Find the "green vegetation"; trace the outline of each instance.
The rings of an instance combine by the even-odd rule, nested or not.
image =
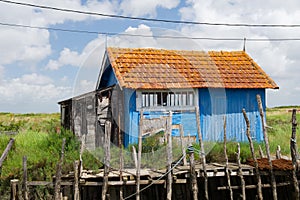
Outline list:
[[[55,175],[56,166],[60,156],[62,139],[66,138],[65,158],[63,168],[64,173],[73,170],[73,161],[79,159],[79,154],[80,144],[72,133],[61,128],[60,123],[59,114],[22,114],[0,113],[0,133],[7,133],[5,134],[0,134],[0,151],[2,154],[11,136],[16,140],[3,165],[1,170],[0,183],[0,196],[8,192],[9,183],[10,179],[16,178],[21,179],[22,171],[22,157],[27,155],[28,173],[28,180],[40,180],[51,181],[53,175]],[[276,108],[267,109],[267,121],[270,147],[272,155],[275,155],[277,145],[281,145],[281,151],[283,155],[290,156],[290,151],[289,147],[291,132],[291,111],[293,107],[280,107]],[[160,142],[163,133],[143,139],[143,149],[142,166],[161,168],[166,165],[166,144]],[[102,167],[102,160],[104,153],[102,147],[92,152],[87,151],[83,153],[83,168],[90,169],[96,170]],[[207,161],[212,162],[224,162],[223,143],[217,143],[211,144],[207,143],[205,147],[209,153],[207,156]],[[227,153],[230,161],[236,161],[237,142],[228,141],[227,146]],[[124,163],[126,167],[134,167],[131,151],[133,146],[137,148],[136,144],[124,149]],[[119,168],[119,148],[112,146],[111,151],[111,167]],[[251,158],[248,142],[241,143],[241,157],[243,163],[247,158]],[[180,158],[181,154],[181,150],[179,144],[173,139],[173,158]],[[258,154],[258,143],[255,143],[256,154]],[[6,135],[12,132],[19,132],[15,135]],[[300,144],[300,136],[297,136],[297,143]],[[195,148],[199,149],[199,145],[195,144]],[[300,120],[300,113],[296,117]],[[299,126],[296,133],[300,133]],[[195,158],[198,159],[198,153]]]
[[[55,173],[56,167],[60,157],[61,147],[63,138],[66,138],[65,155],[63,169],[63,173],[73,170],[73,166],[74,160],[79,160],[79,154],[80,144],[71,132],[60,128],[60,123],[59,114],[20,114],[0,113],[0,140],[0,149],[1,155],[4,150],[11,136],[16,140],[12,148],[2,166],[0,180],[0,196],[4,197],[8,190],[9,180],[14,178],[21,179],[22,171],[22,160],[23,156],[27,156],[28,180],[37,180],[52,181],[52,178]],[[89,161],[86,165],[87,168],[95,168],[94,165],[97,164],[92,156],[85,152],[83,158]],[[8,132],[18,132],[18,134],[10,135],[4,134]]]

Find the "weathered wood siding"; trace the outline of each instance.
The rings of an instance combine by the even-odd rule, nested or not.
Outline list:
[[[75,135],[81,138],[84,134],[85,136],[85,145],[87,149],[95,149],[96,145],[96,127],[97,123],[96,104],[96,97],[95,92],[91,92],[84,95],[78,97],[74,97],[72,100],[73,109],[72,118],[74,119],[74,123],[73,127]]]

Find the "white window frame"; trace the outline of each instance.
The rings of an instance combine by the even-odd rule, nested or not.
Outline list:
[[[198,89],[171,89],[169,90],[137,90],[136,93],[136,105],[138,112],[142,109],[146,111],[170,111],[170,110],[174,111],[191,110],[195,109],[195,106],[198,106]],[[190,95],[193,94],[193,98],[187,97],[186,96],[186,95]],[[160,98],[160,100],[157,99]]]

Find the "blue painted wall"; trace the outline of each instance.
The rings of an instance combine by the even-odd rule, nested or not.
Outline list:
[[[226,112],[226,132],[228,140],[243,141],[247,141],[247,138],[245,134],[246,126],[242,112],[242,109],[245,108],[248,117],[250,121],[250,132],[253,139],[257,141],[262,141],[263,139],[262,128],[256,99],[256,95],[260,94],[262,100],[264,111],[265,109],[265,89],[209,89],[205,88],[203,89],[199,89],[199,96],[200,118],[202,132],[204,140],[209,141],[218,141],[223,140],[224,126],[224,115]]]
[[[209,89],[205,88],[199,90],[200,121],[202,134],[205,141],[223,141],[224,121],[224,117],[226,113],[226,131],[228,140],[241,141],[247,141],[247,138],[245,134],[246,126],[241,109],[245,108],[251,125],[250,130],[253,139],[257,141],[262,141],[263,139],[262,128],[257,104],[256,97],[257,93],[261,95],[263,106],[265,110],[265,89]],[[125,108],[125,125],[124,146],[138,142],[139,122],[139,113],[136,109],[136,92],[133,90],[124,88]],[[196,116],[194,112],[184,111],[186,112],[174,112],[173,115],[172,124],[182,124],[184,129],[185,136],[197,136]],[[144,112],[145,118],[159,118],[159,117],[168,114],[161,112]],[[179,130],[172,130],[172,136],[179,136]]]

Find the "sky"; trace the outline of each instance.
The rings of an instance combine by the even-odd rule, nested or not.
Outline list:
[[[287,38],[300,38],[300,28],[296,27],[265,28],[259,27],[245,27],[211,26],[192,24],[181,24],[112,18],[31,7],[7,3],[0,0],[0,112],[29,113],[42,113],[60,112],[57,102],[85,92],[94,90],[100,69],[104,52],[106,46],[127,47],[143,47],[194,50],[215,50],[234,51],[243,49],[243,41],[238,41],[161,38],[156,36],[168,36],[197,37],[262,39]],[[16,0],[16,2],[22,2],[65,9],[70,9],[89,12],[136,17],[216,23],[276,24],[300,24],[300,1],[294,0],[267,0],[263,1],[257,0],[250,1],[234,0],[189,0],[185,1],[175,0],[63,0]],[[271,107],[287,105],[300,105],[300,82],[299,78],[300,70],[300,41],[246,41],[246,51],[279,86],[280,90],[267,90],[267,106]],[[15,24],[36,27],[44,27],[49,29],[42,29],[8,26],[3,24]],[[81,33],[53,30],[54,29],[75,30],[86,31]],[[147,37],[125,35],[147,35]],[[94,32],[103,33],[116,33],[114,34],[98,34]]]

